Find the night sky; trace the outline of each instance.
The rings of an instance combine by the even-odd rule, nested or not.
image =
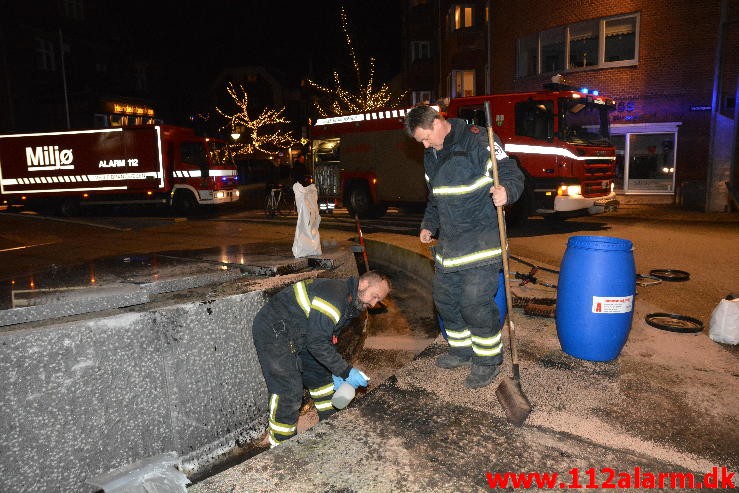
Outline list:
[[[287,1],[272,0],[232,1],[223,0],[191,2],[128,0],[117,4],[119,19],[136,19],[128,30],[148,56],[161,62],[167,69],[170,85],[180,86],[186,82],[190,90],[198,91],[210,84],[223,68],[252,65],[262,66],[289,87],[296,87],[305,76],[319,82],[325,82],[336,68],[348,80],[354,74],[340,23],[340,6],[344,5],[348,16],[349,28],[360,63],[365,64],[371,56],[376,58],[376,82],[386,82],[400,70],[400,0],[333,0]],[[152,43],[153,38],[162,41]]]

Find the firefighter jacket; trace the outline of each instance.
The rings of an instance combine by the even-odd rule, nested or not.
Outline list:
[[[358,278],[351,278],[344,280],[319,278],[299,282],[278,292],[259,313],[273,325],[284,323],[288,331],[288,337],[297,352],[307,351],[333,374],[342,378],[347,378],[351,367],[339,353],[334,344],[334,339],[349,322],[360,315],[360,310],[355,307],[353,302],[358,296]]]
[[[489,147],[486,128],[470,125],[460,119],[450,118],[451,130],[445,139],[441,151],[428,147],[424,154],[424,164],[429,197],[421,227],[430,231],[438,236],[438,243],[433,249],[436,268],[442,272],[452,272],[489,264],[501,263],[501,250],[497,214],[489,192],[493,181]],[[495,148],[500,184],[506,188],[509,203],[515,202],[521,195],[524,185],[524,177],[514,160],[507,156],[496,135]]]

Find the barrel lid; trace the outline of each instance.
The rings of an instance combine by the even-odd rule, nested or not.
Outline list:
[[[614,237],[602,236],[573,236],[568,239],[568,247],[597,250],[618,251],[631,251],[633,248],[633,243],[629,240]]]

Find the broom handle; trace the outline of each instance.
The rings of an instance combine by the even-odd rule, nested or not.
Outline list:
[[[507,316],[509,324],[509,334],[513,375],[516,382],[520,379],[514,323],[512,319],[512,298],[510,290],[509,276],[508,247],[506,228],[504,217],[503,206],[496,206],[502,254],[507,311]],[[485,100],[484,105],[488,138],[493,175],[494,185],[498,185],[499,181],[498,166],[495,151],[494,143],[495,143],[491,117],[490,102]]]

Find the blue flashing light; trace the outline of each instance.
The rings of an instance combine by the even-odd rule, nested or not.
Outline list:
[[[580,89],[580,93],[581,92],[585,94],[588,94],[589,91],[588,88],[584,87]]]
[[[598,96],[599,95],[599,91],[597,90],[593,90],[592,93],[594,96]]]

